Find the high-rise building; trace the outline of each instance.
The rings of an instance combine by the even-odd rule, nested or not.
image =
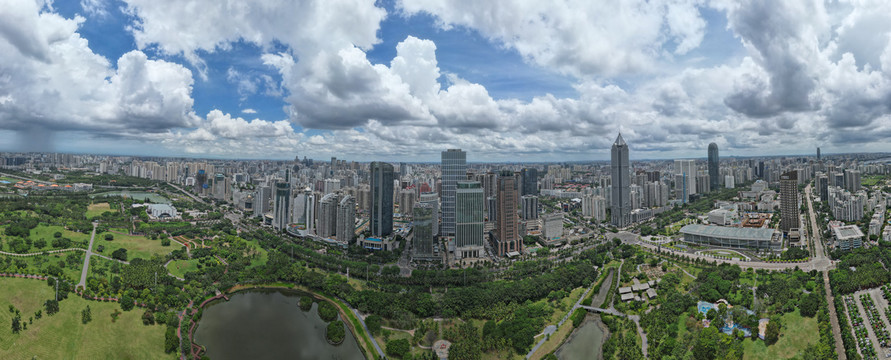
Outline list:
[[[498,256],[504,256],[510,252],[522,252],[522,243],[519,238],[517,212],[518,204],[518,186],[517,179],[514,173],[505,169],[500,174],[497,181],[498,185],[497,194],[497,204],[495,242],[495,250]]]
[[[790,171],[780,176],[781,220],[780,229],[785,232],[791,231],[790,229],[799,227],[800,208],[798,200],[798,184],[797,171]]]
[[[563,221],[564,215],[561,211],[544,215],[541,217],[542,227],[542,235],[546,241],[550,241],[562,238],[563,236]]]
[[[404,189],[399,192],[399,200],[398,204],[399,206],[400,212],[403,216],[407,216],[412,215],[413,211],[413,207],[415,206],[416,192],[412,189]]]
[[[434,253],[433,249],[434,241],[434,225],[435,227],[434,214],[435,209],[432,202],[420,202],[414,206],[412,217],[412,258],[425,260],[434,259]]]
[[[680,183],[675,185],[679,189],[679,193],[684,203],[688,202],[691,195],[696,194],[696,171],[695,160],[675,160],[675,171],[677,175],[680,175]]]
[[[290,191],[290,185],[288,176],[286,174],[286,180],[275,183],[275,196],[273,218],[273,229],[280,230],[286,229],[290,215],[290,202],[291,198]]]
[[[475,181],[460,181],[457,183],[456,196],[456,227],[455,242],[456,246],[455,253],[456,257],[463,258],[478,258],[484,254],[483,246],[484,236],[484,193],[480,183]]]
[[[333,238],[336,234],[337,226],[337,211],[339,203],[339,195],[335,193],[324,195],[320,201],[320,211],[318,217],[318,222],[317,235],[324,238]]]
[[[455,195],[458,181],[466,179],[466,153],[459,149],[449,149],[441,153],[442,193],[442,221],[440,234],[447,237],[454,236],[456,231],[455,208]]]
[[[629,149],[620,133],[611,148],[611,161],[610,165],[611,175],[611,224],[620,228],[625,227],[631,224],[631,213],[632,207],[630,189],[630,172]]]
[[[485,202],[487,211],[486,213],[488,222],[496,222],[497,218],[497,196],[490,196],[485,198]]]
[[[522,195],[538,195],[538,169],[534,168],[525,168],[521,170],[522,186]]]
[[[710,143],[708,147],[708,175],[709,179],[710,189],[712,191],[718,190],[720,186],[719,169],[719,151],[718,147],[716,143]]]
[[[254,200],[254,216],[262,218],[269,210],[269,204],[272,198],[272,189],[268,186],[259,186]]]
[[[851,169],[845,169],[844,173],[844,177],[845,189],[851,192],[858,192],[861,188],[861,175],[859,170]]]
[[[438,195],[434,192],[425,192],[420,195],[418,203],[416,206],[422,204],[427,204],[430,206],[432,213],[432,232],[433,236],[438,236],[439,232],[439,202]]]
[[[370,166],[371,170],[371,202],[370,224],[372,236],[383,237],[391,234],[393,226],[394,169],[391,164],[382,162],[372,162]]]
[[[356,205],[355,198],[350,195],[345,195],[340,201],[337,208],[336,227],[336,235],[338,240],[347,243],[352,243],[355,238],[355,211]]]
[[[538,197],[533,195],[525,195],[521,197],[521,218],[524,220],[533,220],[539,218],[538,209]]]
[[[338,179],[325,179],[323,186],[323,191],[325,195],[333,193],[341,189],[341,181]]]
[[[821,152],[820,147],[817,147],[817,161],[820,161],[821,159]]]

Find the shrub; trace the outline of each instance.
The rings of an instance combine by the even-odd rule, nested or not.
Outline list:
[[[381,330],[382,322],[382,317],[378,315],[369,315],[365,320],[366,325],[370,332],[374,335],[379,335]]]
[[[54,238],[60,238],[62,237],[62,233],[60,232],[55,232],[53,235]]]
[[[299,300],[299,307],[304,311],[308,311],[311,309],[313,302],[313,298],[309,296],[301,296]]]
[[[106,241],[110,241],[114,240],[114,238],[113,234],[105,234],[104,238]]]
[[[408,339],[397,339],[399,340],[388,341],[386,344],[386,354],[392,356],[400,358],[404,357],[408,353],[410,349],[410,345]]]

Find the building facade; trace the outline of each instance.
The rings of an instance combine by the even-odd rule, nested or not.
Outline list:
[[[713,142],[709,144],[708,149],[708,174],[710,185],[710,190],[713,191],[719,189],[720,185],[719,162],[719,150],[717,144]]]
[[[495,250],[498,256],[504,256],[510,252],[522,252],[522,243],[519,238],[517,212],[518,204],[518,185],[516,176],[513,172],[505,170],[501,172],[498,178],[497,200],[495,242]]]
[[[780,196],[781,218],[780,229],[785,232],[789,232],[793,228],[799,228],[800,218],[800,209],[798,191],[798,171],[790,171],[780,175]]]
[[[434,229],[435,225],[434,218],[434,207],[432,203],[428,202],[420,202],[414,207],[412,217],[412,258],[422,260],[431,260],[435,259],[434,248]]]
[[[619,228],[628,227],[631,223],[631,209],[632,211],[630,188],[630,172],[629,149],[620,133],[611,149],[611,161],[610,165],[611,175],[611,199],[610,203],[611,211],[611,224]]]
[[[337,209],[336,228],[335,232],[338,240],[349,244],[355,240],[355,214],[356,202],[354,197],[350,195],[345,195],[340,201]]]
[[[480,183],[475,181],[459,181],[457,184],[456,195],[456,224],[455,245],[456,243],[455,256],[458,258],[478,258],[484,255],[483,245],[484,237],[484,193]]]
[[[440,235],[445,236],[454,236],[456,229],[455,200],[457,185],[458,181],[466,179],[466,152],[459,149],[449,149],[441,153],[442,193],[442,201],[441,205],[442,219]]]
[[[372,162],[370,166],[371,170],[371,209],[369,223],[372,236],[377,237],[385,237],[392,233],[393,225],[394,179],[394,169],[391,164],[382,162]]]

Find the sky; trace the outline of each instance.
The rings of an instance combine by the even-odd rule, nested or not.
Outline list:
[[[635,159],[705,157],[708,144],[715,141],[723,156],[811,154],[820,146],[823,153],[891,151],[891,1],[583,0],[523,1],[419,0],[192,0],[0,0],[0,151],[50,151],[84,153],[262,159],[330,158],[364,161],[437,161],[443,149],[460,148],[468,152],[468,161],[577,161],[609,159],[609,147],[620,131]]]

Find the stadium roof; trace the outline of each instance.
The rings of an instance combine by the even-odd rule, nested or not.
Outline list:
[[[771,240],[773,237],[774,229],[756,228],[730,227],[720,226],[712,226],[695,224],[691,224],[681,228],[680,232],[686,234],[715,237],[720,238],[727,238],[747,240]]]

